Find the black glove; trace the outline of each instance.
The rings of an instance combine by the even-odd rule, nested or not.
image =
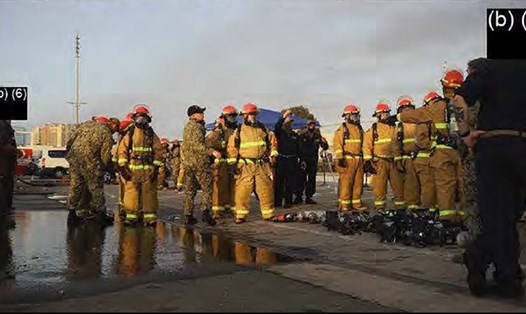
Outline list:
[[[386,124],[393,125],[395,125],[398,120],[397,117],[397,115],[392,115],[383,120]]]
[[[122,166],[120,167],[119,168],[119,173],[123,179],[127,181],[131,180],[131,173],[127,166]]]
[[[367,160],[364,165],[363,168],[364,172],[367,173],[372,174],[376,174],[377,172],[373,165],[371,160]]]
[[[344,158],[339,158],[338,161],[338,166],[344,168],[347,166],[346,159]]]
[[[153,170],[152,175],[151,174],[150,180],[152,183],[156,181],[158,177],[159,173],[159,168],[160,168],[159,166],[155,166]]]

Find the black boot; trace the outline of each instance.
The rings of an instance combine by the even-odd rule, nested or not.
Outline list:
[[[318,203],[315,201],[311,198],[306,198],[305,203],[306,204],[315,205]]]
[[[296,196],[292,202],[292,204],[299,205],[297,204],[302,204],[303,202],[303,200],[301,196]]]
[[[211,226],[215,226],[216,224],[216,222],[212,215],[211,211],[208,209],[207,209],[202,212],[202,221],[207,223],[207,224]]]
[[[77,225],[81,221],[80,217],[78,217],[75,210],[74,209],[70,209],[68,214],[67,221],[67,226],[70,227]]]
[[[110,226],[114,224],[114,216],[109,212],[105,210],[101,210],[96,212],[96,222],[102,226]]]
[[[467,280],[470,292],[476,296],[481,296],[486,295],[488,291],[487,287],[486,276],[485,270],[477,265],[477,260],[466,251],[463,255],[463,261],[468,271],[468,275]]]
[[[193,215],[186,215],[184,219],[184,224],[190,226],[197,224],[198,220],[193,217]]]

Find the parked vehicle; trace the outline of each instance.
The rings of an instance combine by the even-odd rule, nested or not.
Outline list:
[[[31,148],[19,147],[19,148],[22,152],[22,157],[18,158],[17,160],[17,164],[15,170],[16,175],[27,175],[28,169],[30,166],[34,171],[34,165],[31,165],[33,161],[33,151]]]
[[[38,165],[40,169],[40,176],[43,177],[61,178],[68,174],[69,164],[65,158],[67,152],[65,148],[43,148],[39,151],[34,151],[33,155],[36,156]]]

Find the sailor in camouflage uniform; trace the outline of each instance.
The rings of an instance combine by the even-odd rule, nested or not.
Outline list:
[[[193,105],[188,108],[187,113],[189,120],[184,127],[183,136],[182,151],[185,157],[182,162],[185,170],[185,195],[184,202],[185,224],[192,225],[198,222],[193,216],[194,200],[197,190],[197,182],[202,188],[201,200],[202,220],[211,225],[215,225],[216,221],[212,216],[211,210],[212,184],[212,173],[210,165],[211,156],[221,159],[221,153],[205,146],[204,112],[206,108],[202,108],[196,105]]]
[[[95,218],[101,223],[113,223],[113,217],[106,212],[103,178],[105,170],[110,164],[112,157],[111,152],[113,139],[112,134],[118,131],[119,123],[117,119],[110,119],[100,116],[95,120],[87,121],[78,126],[71,138],[68,140],[67,147],[68,152],[66,158],[70,166],[70,183],[68,197],[68,207],[69,213],[68,220],[68,224],[74,223],[81,219]],[[91,196],[89,200],[89,209],[79,208],[83,195],[87,190]]]

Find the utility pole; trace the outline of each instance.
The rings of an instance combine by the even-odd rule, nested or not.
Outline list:
[[[68,102],[68,104],[74,104],[75,108],[76,118],[76,124],[78,125],[80,122],[80,105],[86,104],[88,104],[84,102],[80,102],[80,35],[77,31],[76,40],[75,56],[76,62],[76,91],[75,102]]]

